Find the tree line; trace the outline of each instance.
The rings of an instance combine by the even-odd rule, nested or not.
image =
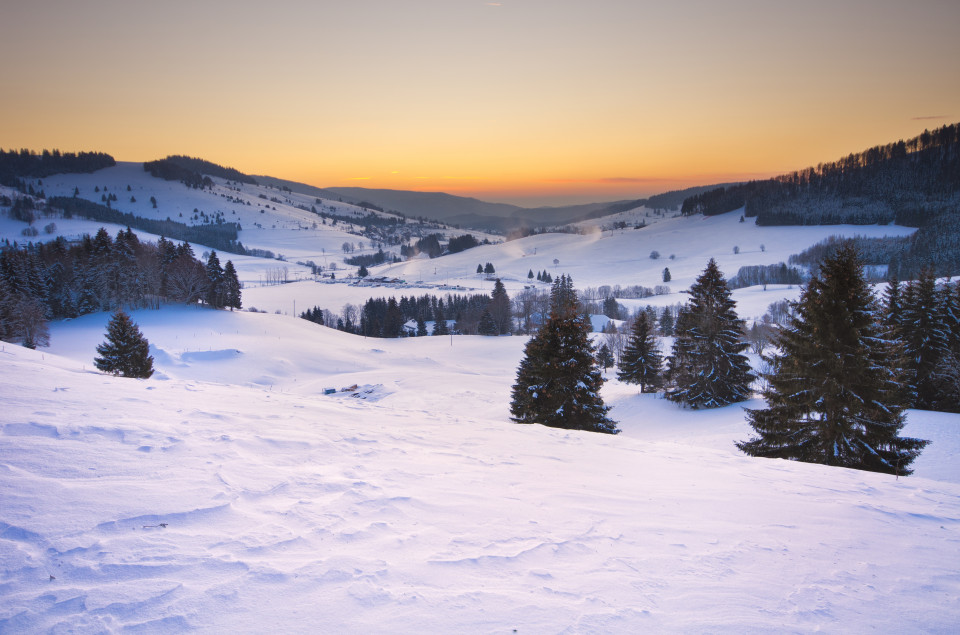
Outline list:
[[[257,185],[257,181],[252,177],[232,168],[225,167],[202,159],[179,155],[171,155],[163,159],[143,163],[144,170],[152,176],[166,180],[178,180],[189,187],[198,188],[213,187],[213,181],[207,175],[211,175],[228,180],[250,184]]]
[[[454,321],[454,331],[459,334],[502,335],[512,334],[515,329],[510,299],[502,283],[498,279],[491,294],[447,294],[445,298],[429,295],[394,298],[370,298],[359,308],[348,304],[339,315],[316,306],[300,314],[301,318],[339,330],[369,337],[395,338],[410,335],[420,336],[449,334],[448,321]],[[409,322],[416,322],[416,329],[411,335],[403,326]],[[435,325],[430,331],[426,325],[431,322]]]
[[[197,259],[188,243],[177,244],[163,237],[156,243],[141,241],[130,228],[120,230],[114,238],[102,227],[95,236],[85,235],[79,242],[70,244],[61,236],[50,242],[15,248],[8,247],[0,251],[0,339],[19,342],[31,348],[48,343],[46,320],[77,317],[81,315],[123,307],[136,308],[157,308],[163,302],[194,303],[200,301],[214,307],[241,308],[241,288],[234,265],[229,261],[222,268],[215,251],[210,253],[206,264]]]
[[[115,159],[108,154],[97,152],[64,153],[58,150],[43,150],[40,154],[26,149],[5,151],[0,148],[0,184],[12,187],[19,187],[22,178],[41,178],[60,173],[88,173],[116,165]]]
[[[919,135],[911,139],[871,148],[834,161],[770,179],[716,188],[687,198],[680,207],[683,214],[716,215],[744,207],[746,217],[756,217],[757,225],[802,225],[895,223],[919,228],[943,213],[954,213],[960,188],[960,124],[951,124]]]

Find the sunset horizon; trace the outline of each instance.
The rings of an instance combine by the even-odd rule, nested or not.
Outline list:
[[[285,2],[268,11],[256,3],[172,3],[146,8],[101,0],[81,5],[45,2],[10,7],[0,31],[0,50],[11,63],[0,72],[7,97],[0,103],[0,148],[107,152],[120,161],[149,161],[180,153],[252,173],[323,187],[357,187],[445,193],[525,206],[556,205],[635,199],[688,187],[772,177],[918,134],[960,120],[960,60],[960,44],[951,32],[960,21],[960,5],[931,1],[902,6],[857,0],[835,6],[823,2],[803,7],[742,1],[720,7],[693,2],[675,6],[615,1],[588,6],[572,2],[504,2],[419,0],[402,5],[378,0],[347,4]]]

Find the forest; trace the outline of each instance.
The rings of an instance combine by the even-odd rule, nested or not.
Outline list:
[[[177,244],[163,237],[156,243],[141,241],[131,229],[120,230],[114,239],[102,227],[93,238],[86,234],[78,243],[69,243],[61,237],[47,243],[39,243],[17,248],[9,247],[0,250],[0,339],[21,342],[28,346],[42,345],[46,320],[73,318],[81,315],[120,308],[157,308],[164,302],[191,303],[202,301],[211,306],[240,308],[241,292],[233,264],[229,261],[221,268],[215,252],[211,252],[206,264],[197,259],[188,243]]]
[[[20,178],[41,178],[60,173],[90,173],[100,169],[116,165],[115,159],[108,154],[97,152],[63,153],[58,150],[44,150],[39,154],[25,149],[5,151],[0,148],[0,184],[12,187],[21,188]]]
[[[225,167],[202,159],[178,155],[172,155],[162,159],[144,163],[144,171],[149,172],[152,176],[166,180],[178,180],[190,187],[208,187],[214,184],[205,174],[233,181],[256,185],[257,183],[255,179],[232,168]]]
[[[232,222],[220,222],[189,225],[168,219],[162,220],[144,218],[115,210],[110,207],[79,198],[63,197],[51,197],[46,201],[49,207],[60,211],[68,218],[75,216],[97,221],[135,228],[154,235],[167,236],[175,240],[193,242],[233,253],[244,254],[245,250],[238,240],[239,224]]]

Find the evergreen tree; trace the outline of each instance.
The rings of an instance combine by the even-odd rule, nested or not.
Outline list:
[[[224,271],[215,250],[211,250],[205,269],[207,278],[207,287],[205,295],[205,301],[210,305],[216,308],[224,307]]]
[[[661,334],[666,337],[670,337],[674,335],[674,319],[673,312],[669,306],[664,308],[659,320],[659,329]]]
[[[484,309],[481,315],[477,329],[477,333],[480,335],[491,336],[495,336],[499,334],[496,322],[488,309]]]
[[[358,277],[363,278],[367,277],[369,275],[369,271],[365,265],[361,264],[359,268],[357,273]]]
[[[434,313],[435,321],[432,335],[436,336],[449,334],[449,330],[444,313],[444,308],[442,300],[438,302],[437,307]]]
[[[388,301],[385,315],[383,320],[381,336],[387,338],[393,338],[400,337],[403,332],[403,328],[404,320],[398,304],[395,298],[391,297]]]
[[[149,344],[140,331],[138,327],[122,309],[117,309],[108,324],[105,342],[97,346],[98,357],[94,361],[95,366],[102,371],[125,377],[148,378],[153,374],[153,358],[149,354]]]
[[[884,293],[884,307],[883,322],[890,327],[896,328],[900,326],[902,322],[902,302],[900,282],[895,274],[891,276]]]
[[[898,332],[903,345],[908,379],[913,395],[913,407],[924,409],[937,409],[938,391],[936,371],[941,360],[949,350],[949,334],[940,311],[934,273],[929,269],[923,269],[917,281],[907,283],[902,310],[902,322]]]
[[[224,279],[225,305],[230,308],[238,310],[242,308],[241,287],[236,270],[232,262],[228,260],[224,268]],[[322,324],[322,315],[320,322]]]
[[[615,362],[613,355],[606,343],[603,343],[597,353],[597,360],[605,372],[609,368],[613,366]]]
[[[626,383],[639,384],[641,392],[645,392],[649,389],[655,390],[662,386],[662,357],[659,351],[648,316],[645,312],[641,311],[634,322],[633,333],[621,357],[620,369],[617,375],[618,379]]]
[[[736,445],[750,456],[789,459],[894,474],[910,475],[909,466],[928,441],[897,436],[904,424],[897,370],[891,366],[890,344],[877,323],[875,301],[862,273],[862,266],[854,248],[848,244],[823,261],[817,275],[806,285],[789,324],[779,332],[778,353],[772,359],[773,371],[767,378],[770,386],[763,392],[768,408],[748,411],[748,420],[759,436]]]
[[[753,378],[748,359],[741,353],[750,345],[743,339],[743,321],[739,319],[735,311],[735,304],[725,280],[715,261],[711,259],[706,268],[690,290],[691,300],[676,324],[673,351],[669,361],[669,376],[673,386],[666,394],[667,399],[696,408],[719,407],[747,399],[750,394],[749,385]]]
[[[483,266],[480,264],[478,264],[476,271],[477,274],[483,274]]]
[[[495,282],[493,290],[491,294],[491,300],[487,307],[496,327],[496,335],[507,335],[512,333],[513,329],[513,323],[511,305],[510,299],[504,285],[498,277]]]
[[[664,283],[669,282],[671,281],[672,277],[669,268],[664,268],[663,272],[662,273],[662,279]]]
[[[551,293],[551,307],[549,319],[527,343],[512,392],[511,411],[513,420],[518,423],[539,423],[553,427],[601,432],[615,434],[619,432],[615,423],[607,417],[608,407],[604,405],[599,393],[603,381],[594,354],[594,350],[589,338],[589,325],[583,314],[570,278],[562,275],[554,284]]]
[[[495,269],[492,263],[487,262],[485,265],[483,273],[486,274],[491,275],[495,273]]]
[[[534,275],[531,268],[528,272],[527,278],[532,280],[534,277]]]
[[[416,336],[419,337],[425,336],[428,334],[425,321],[422,317],[417,317],[416,322]]]
[[[943,285],[939,293],[940,312],[948,338],[949,346],[943,353],[936,369],[936,383],[938,394],[937,409],[952,412],[960,412],[960,283]]]
[[[602,314],[611,319],[620,319],[620,306],[615,297],[608,297],[603,301],[602,308]]]

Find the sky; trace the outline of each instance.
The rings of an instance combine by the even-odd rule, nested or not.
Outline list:
[[[325,187],[346,186],[436,191],[524,205],[631,199],[690,186],[765,177],[799,169],[960,120],[960,3],[955,0],[664,1],[624,0],[452,0],[248,1],[34,0],[4,3],[0,37],[0,148],[108,152],[120,161],[147,161],[178,153],[199,157],[252,174],[265,174]]]

